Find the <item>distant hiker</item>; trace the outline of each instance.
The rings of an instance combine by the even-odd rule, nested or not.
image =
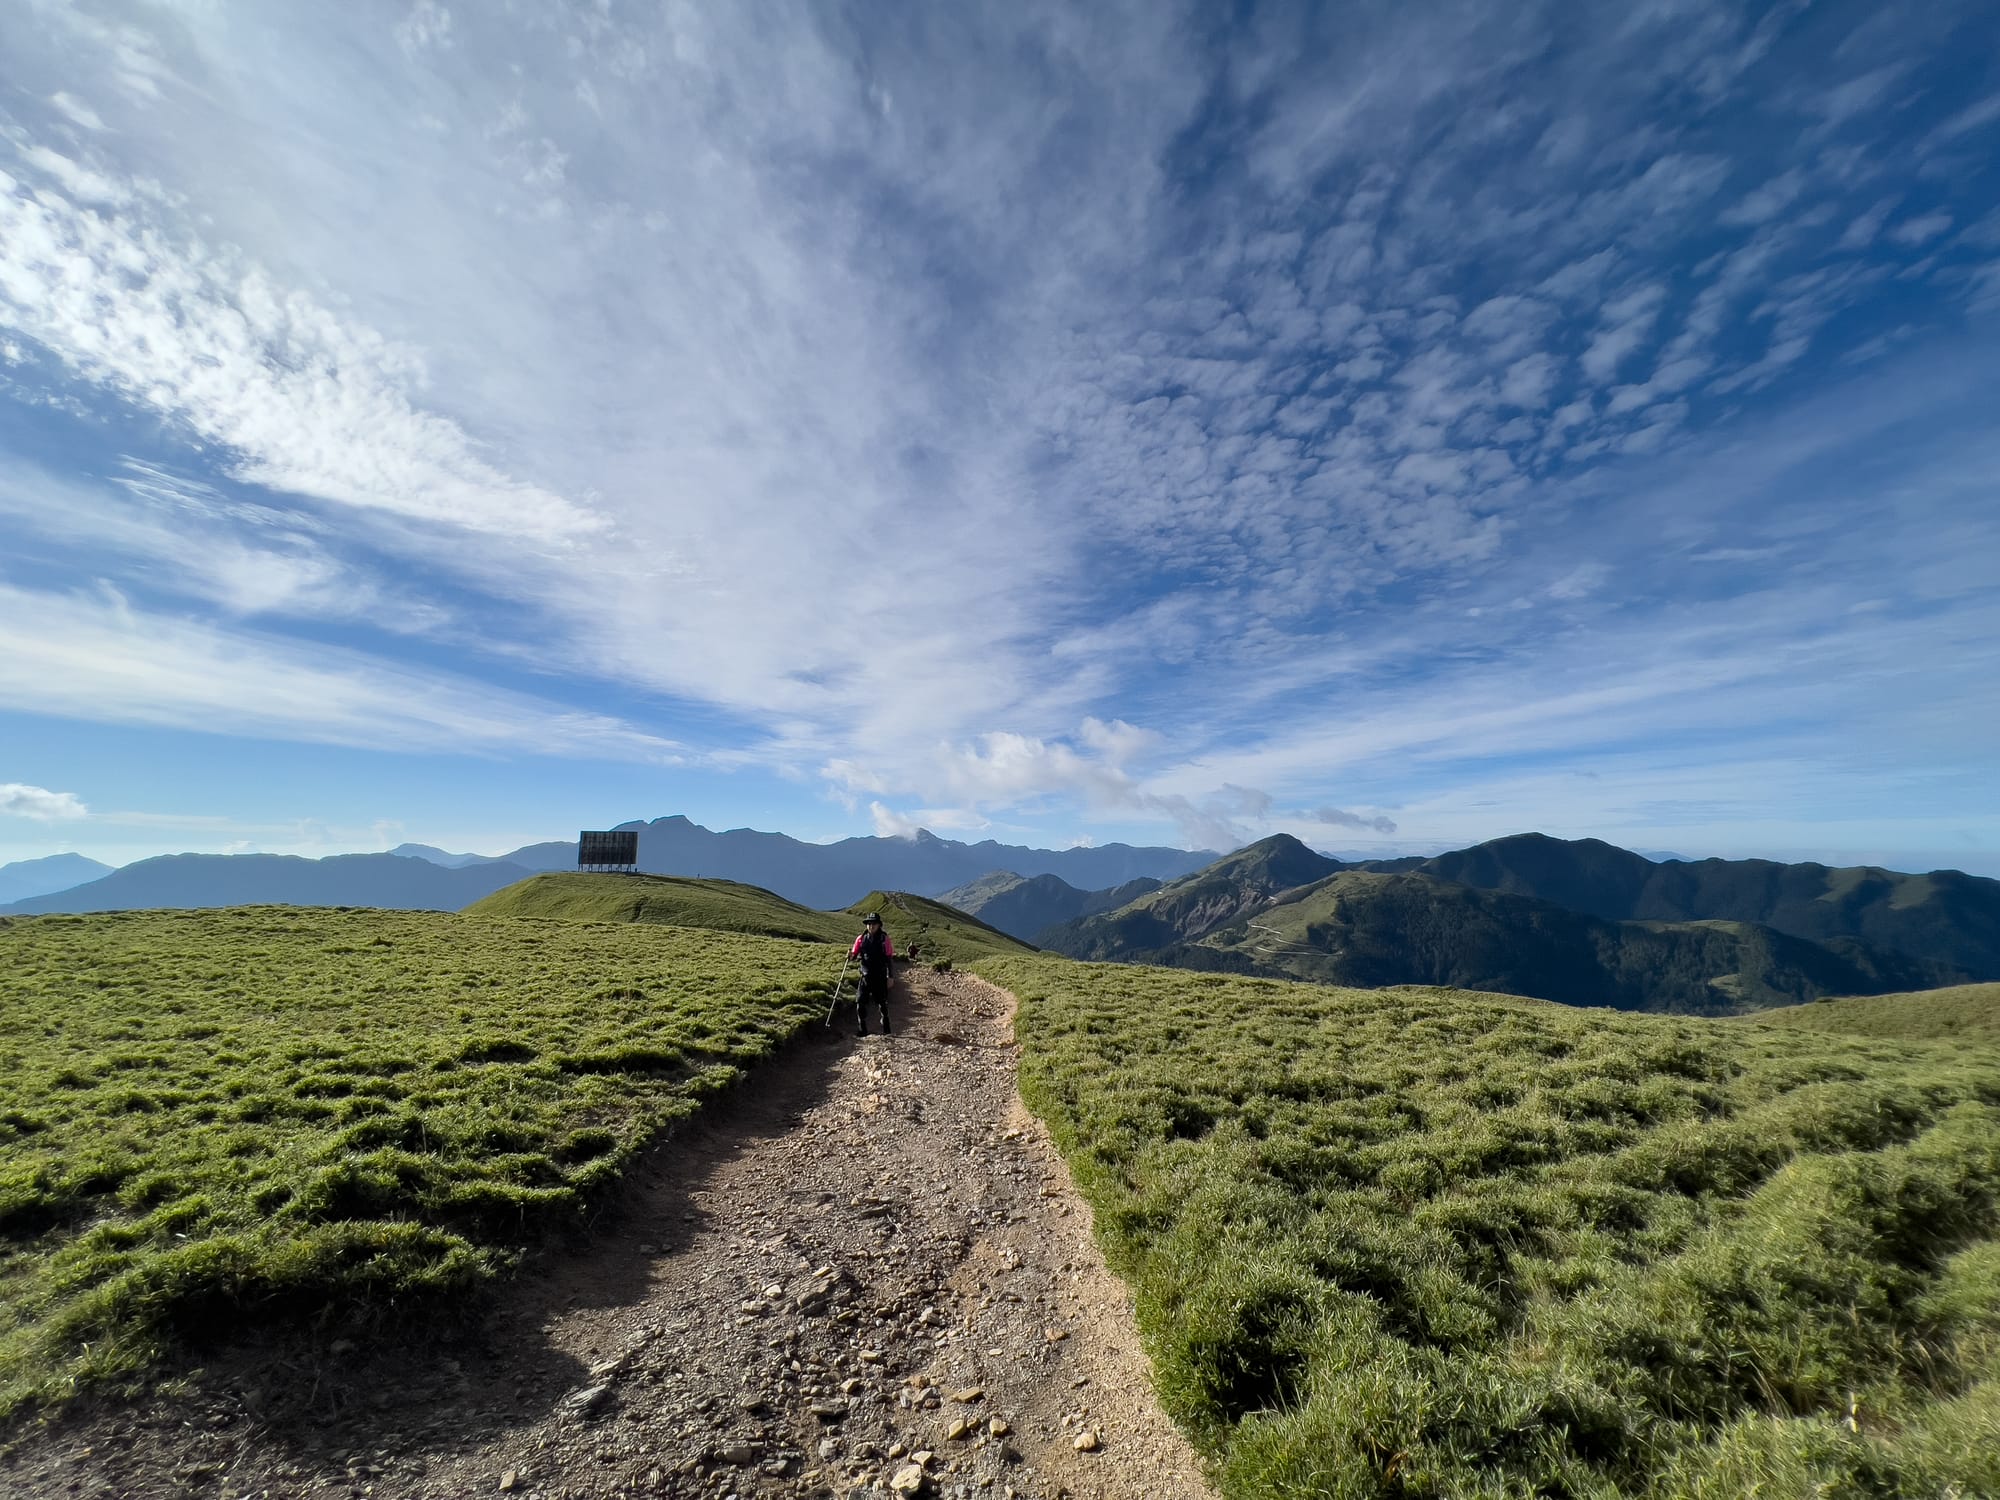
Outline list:
[[[850,957],[859,959],[861,975],[856,997],[857,1035],[867,1036],[867,1008],[872,997],[879,1012],[880,1028],[885,1035],[891,1031],[887,1006],[891,964],[895,954],[893,943],[883,928],[879,914],[872,912],[865,915],[863,931],[856,939],[850,951]]]

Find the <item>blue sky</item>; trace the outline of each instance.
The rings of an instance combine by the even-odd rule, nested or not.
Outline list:
[[[1113,839],[1218,846],[1285,829],[1331,849],[1436,848],[1530,828],[1646,848],[2000,870],[2000,13],[1986,5],[1087,5],[234,4],[219,0],[18,0],[0,28],[0,861],[74,848],[113,861],[182,848],[322,853],[416,840],[483,851],[664,812],[819,837],[914,828],[1056,845]]]

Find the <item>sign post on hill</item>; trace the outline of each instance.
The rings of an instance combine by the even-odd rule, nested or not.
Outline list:
[[[634,830],[618,831],[581,831],[578,843],[578,869],[590,873],[604,873],[611,872],[636,873],[638,860],[638,832]]]

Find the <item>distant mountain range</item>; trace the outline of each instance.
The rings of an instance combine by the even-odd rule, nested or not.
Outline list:
[[[873,889],[899,890],[930,897],[1000,868],[1027,876],[1054,875],[1075,887],[1116,888],[1139,878],[1168,879],[1199,869],[1217,857],[1214,852],[1122,845],[1047,851],[986,841],[970,845],[921,832],[910,838],[863,837],[822,845],[744,828],[717,833],[678,816],[618,825],[639,832],[639,868],[646,873],[722,878],[761,887],[802,905],[832,910]],[[575,869],[577,844],[551,840],[495,857],[453,853],[427,845],[407,844],[388,854],[334,856],[318,860],[269,855],[176,855],[144,860],[115,871],[86,860],[101,879],[86,872],[66,887],[48,883],[0,905],[0,910],[24,914],[157,907],[203,907],[255,903],[356,905],[454,910],[534,872]]]
[[[1566,841],[1529,833],[1432,856],[1343,862],[1281,834],[1227,855],[1125,845],[1057,851],[935,838],[855,838],[824,846],[751,830],[711,831],[678,816],[621,826],[637,832],[642,871],[741,882],[825,912],[876,889],[935,897],[1004,933],[1077,958],[1149,962],[1369,986],[1415,982],[1504,991],[1563,1001],[1709,1014],[1842,995],[2000,979],[2000,882],[1945,870],[1922,875],[1753,860],[1656,861],[1596,840]],[[0,907],[11,914],[267,903],[458,909],[540,871],[574,869],[576,844],[555,840],[494,858],[411,844],[391,853],[311,859],[266,855],[184,855],[145,860],[62,890],[49,883],[106,869],[73,855],[0,868],[0,877],[42,889]]]
[[[855,837],[828,844],[807,843],[782,834],[743,829],[714,832],[680,815],[616,826],[639,833],[639,867],[642,872],[727,879],[762,887],[801,904],[825,910],[841,906],[868,889],[893,889],[933,897],[999,870],[1027,878],[1053,874],[1075,889],[1110,889],[1138,878],[1171,879],[1199,869],[1218,858],[1215,852],[1117,844],[1052,851],[985,841],[970,845],[921,831],[910,837]],[[576,844],[552,841],[515,850],[504,859],[536,869],[574,869]]]
[[[0,905],[31,898],[66,889],[111,873],[113,867],[74,853],[63,853],[42,858],[13,862],[0,866]]]
[[[1399,983],[1439,984],[1634,1009],[1724,1014],[1837,994],[1860,994],[2000,978],[2000,882],[1945,871],[1919,877],[1880,870],[1716,860],[1660,865],[1597,841],[1569,842],[1528,834],[1437,857],[1345,865],[1283,835],[1261,841],[1116,908],[1070,920],[1035,935],[1036,944],[1081,959],[1135,961],[1369,986]]]
[[[997,871],[938,895],[938,901],[974,916],[1005,933],[1030,942],[1041,932],[1062,923],[1120,907],[1159,888],[1162,881],[1145,876],[1106,890],[1091,891],[1078,889],[1055,875],[1022,876],[1009,871]]]
[[[452,870],[425,860],[389,854],[340,855],[319,859],[261,854],[229,855],[184,854],[141,860],[81,886],[9,904],[0,911],[22,914],[156,908],[186,908],[266,904],[455,910],[534,873],[507,862],[491,862]]]
[[[389,851],[392,855],[418,859],[447,868],[456,869],[475,865],[504,862],[507,856],[485,856],[467,853],[452,853],[434,846],[415,843],[404,843]]]
[[[1815,863],[1786,864],[1756,859],[1657,863],[1599,840],[1564,841],[1535,833],[1500,839],[1416,863],[1415,869],[1442,880],[1529,896],[1610,920],[1681,921],[1715,919],[1758,923],[1797,937],[1820,941],[1843,937],[1976,971],[1981,979],[2000,979],[2000,881],[1948,869],[1911,875],[1874,867],[1829,867]]]

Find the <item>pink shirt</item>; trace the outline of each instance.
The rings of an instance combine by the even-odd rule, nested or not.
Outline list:
[[[865,932],[856,938],[850,950],[850,957],[860,956],[862,944],[866,936]],[[885,931],[883,938],[885,956],[891,958],[895,956],[893,942]]]

